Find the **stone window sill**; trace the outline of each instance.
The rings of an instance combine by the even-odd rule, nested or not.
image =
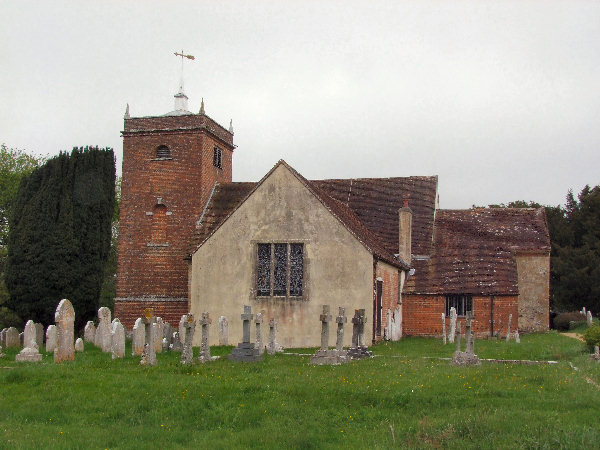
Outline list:
[[[147,247],[168,247],[171,245],[168,243],[146,243]]]

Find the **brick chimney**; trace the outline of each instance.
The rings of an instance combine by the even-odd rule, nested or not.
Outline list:
[[[411,253],[412,219],[412,211],[409,206],[410,195],[405,195],[403,198],[403,207],[399,211],[399,257],[405,262],[410,265],[411,263]]]

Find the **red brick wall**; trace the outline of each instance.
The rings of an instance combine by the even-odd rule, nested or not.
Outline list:
[[[445,295],[423,295],[403,294],[403,335],[442,336],[442,324],[441,315],[445,310]],[[506,335],[509,314],[513,315],[511,327],[513,331],[517,325],[518,296],[493,296],[494,334]],[[480,336],[489,336],[491,329],[490,323],[491,317],[491,305],[492,297],[486,296],[473,296],[473,303],[474,316],[473,331]],[[464,318],[459,317],[459,321],[464,332]],[[450,319],[446,319],[447,332],[449,331]]]
[[[377,340],[381,340],[384,336],[384,331],[387,326],[387,313],[388,309],[394,310],[398,303],[398,290],[399,276],[398,269],[382,262],[378,262],[376,269],[376,278],[380,278],[383,280],[382,313],[381,336],[377,337]]]
[[[216,181],[231,182],[232,175],[233,135],[206,116],[189,115],[185,116],[153,117],[125,119],[123,135],[123,170],[118,263],[117,268],[117,298],[115,302],[115,313],[139,315],[136,302],[129,304],[131,299],[146,302],[145,297],[178,299],[186,305],[183,313],[187,312],[188,284],[188,263],[185,259],[195,227],[195,223],[200,217]],[[222,149],[222,170],[213,166],[213,150],[215,145]],[[170,159],[156,159],[156,148],[164,144],[170,149]],[[164,302],[165,311],[176,302]],[[180,306],[174,307],[179,315]]]
[[[173,326],[178,326],[181,316],[189,312],[187,301],[155,301],[145,300],[143,301],[125,301],[115,302],[114,317],[117,317],[126,328],[131,330],[137,318],[143,317],[144,309],[150,307],[154,308],[154,314],[158,317],[162,317],[165,322],[169,322]]]

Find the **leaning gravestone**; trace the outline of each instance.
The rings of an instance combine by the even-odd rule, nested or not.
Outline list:
[[[125,330],[123,325],[116,319],[113,321],[111,333],[111,345],[112,359],[121,358],[125,357]]]
[[[273,317],[269,322],[269,338],[267,346],[267,354],[272,355],[279,352],[283,352],[283,349],[281,345],[277,343],[276,337],[277,331],[277,322]]]
[[[353,359],[358,359],[372,356],[372,352],[370,352],[365,344],[364,329],[367,321],[365,311],[364,309],[355,310],[354,316],[351,320],[353,324],[352,346],[348,350],[348,356]]]
[[[251,362],[263,360],[264,354],[259,352],[255,347],[254,343],[250,343],[250,322],[253,318],[251,311],[251,307],[247,305],[244,305],[244,311],[241,317],[243,324],[243,336],[242,341],[237,347],[233,349],[232,353],[228,356],[230,360],[236,361]]]
[[[100,347],[103,352],[111,352],[111,314],[110,310],[106,307],[101,307],[98,311],[99,324],[96,331],[95,342],[96,347]]]
[[[144,347],[145,339],[145,327],[142,318],[137,318],[134,325],[133,329],[132,342],[132,356],[138,355],[142,355]]]
[[[46,334],[46,352],[52,352],[56,349],[57,343],[57,330],[56,325],[50,325],[47,327]]]
[[[35,323],[36,333],[36,342],[39,349],[44,343],[44,328],[43,324],[39,323]]]
[[[20,346],[20,342],[19,333],[17,329],[13,327],[11,327],[6,330],[5,337],[5,344],[6,348],[19,348]]]
[[[145,308],[143,320],[145,327],[145,341],[144,348],[140,362],[141,365],[148,365],[153,366],[157,364],[156,354],[154,350],[154,346],[156,339],[156,326],[153,308]]]
[[[16,361],[25,362],[40,362],[42,359],[42,355],[38,351],[37,336],[37,332],[35,324],[31,319],[26,324],[24,332],[24,347],[21,351],[15,358]]]
[[[84,350],[84,343],[82,339],[81,338],[77,338],[75,342],[74,348],[76,352],[83,352]]]
[[[203,312],[199,323],[201,326],[201,343],[200,354],[197,360],[202,363],[212,361],[218,357],[211,357],[210,353],[209,338],[209,327],[212,322],[209,316],[209,312]]]
[[[57,327],[57,346],[54,352],[54,359],[55,363],[72,360],[74,359],[74,325],[75,313],[72,305],[70,301],[66,299],[60,301],[55,314],[55,320]]]
[[[180,360],[181,365],[193,364],[193,351],[192,342],[196,324],[192,313],[182,316],[185,317],[185,322],[183,322],[183,327],[185,330],[185,342],[183,346],[182,354]]]
[[[88,321],[85,326],[84,331],[84,338],[85,342],[89,342],[93,344],[95,342],[96,328],[93,321]]]
[[[224,316],[220,316],[218,322],[218,329],[219,345],[224,346],[229,345],[228,342],[228,322],[226,317]]]

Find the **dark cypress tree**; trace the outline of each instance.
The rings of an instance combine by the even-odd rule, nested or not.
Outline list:
[[[54,322],[53,312],[61,298],[68,298],[73,303],[76,314],[76,326],[81,327],[88,319],[93,318],[98,307],[104,267],[110,249],[111,221],[114,205],[115,161],[112,149],[87,148],[73,148],[72,154],[62,153],[37,169],[21,183],[10,223],[6,283],[10,296],[9,306],[25,320],[32,319],[47,325]]]

